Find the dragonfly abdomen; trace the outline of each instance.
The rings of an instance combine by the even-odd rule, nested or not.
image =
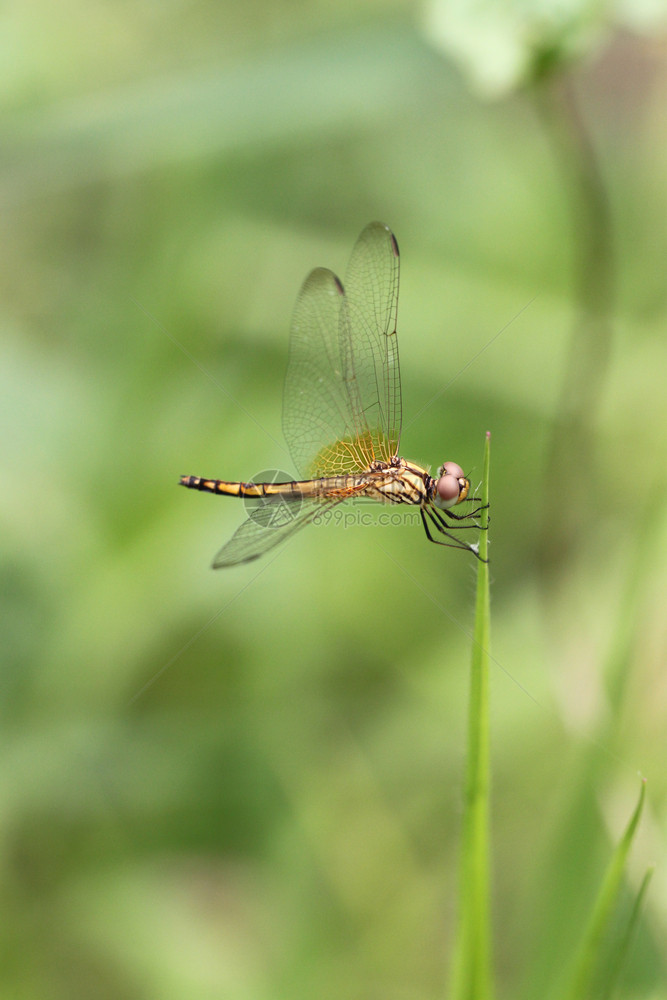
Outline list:
[[[338,497],[342,498],[367,491],[369,482],[367,474],[344,475],[311,480],[274,483],[237,482],[207,479],[194,476],[182,476],[179,481],[182,486],[200,491],[245,498],[256,498],[292,500],[329,498]]]
[[[194,476],[182,476],[179,481],[181,485],[191,489],[225,495],[247,498],[264,498],[273,496],[301,498],[303,494],[299,489],[299,484],[295,482],[287,483],[268,483],[236,482],[206,479]]]
[[[326,498],[341,492],[359,492],[359,477],[342,476],[296,482],[270,483],[236,482],[206,479],[194,476],[181,476],[180,485],[200,491],[245,498],[257,498],[291,500],[300,500],[306,498]]]

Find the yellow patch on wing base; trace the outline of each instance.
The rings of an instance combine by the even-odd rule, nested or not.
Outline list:
[[[393,456],[393,447],[385,435],[379,430],[367,432],[360,436],[340,439],[322,449],[316,456],[309,469],[309,474],[314,478],[349,474],[368,469],[375,460],[389,462]]]

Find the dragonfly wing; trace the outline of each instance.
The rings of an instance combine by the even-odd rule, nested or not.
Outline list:
[[[396,329],[399,277],[399,260],[397,243],[387,225],[375,222],[366,227],[358,239],[348,267],[346,289],[329,269],[319,268],[311,272],[301,288],[294,311],[283,403],[283,430],[294,461],[301,476],[313,478],[328,475],[346,474],[367,469],[374,458],[388,461],[397,453],[401,419],[400,380]]]
[[[223,568],[254,560],[291,537],[325,511],[346,498],[342,497],[316,503],[301,503],[267,502],[257,507],[239,527],[231,538],[218,553],[213,562],[213,568]]]
[[[347,392],[343,381],[338,332],[340,309],[344,294],[340,280],[329,269],[317,268],[308,275],[298,295],[292,321],[288,366],[285,382],[283,404],[283,431],[298,472],[305,478],[315,477],[312,467],[313,460],[323,447],[354,433]]]
[[[389,227],[379,222],[372,222],[361,233],[354,248],[346,273],[345,296],[340,315],[339,335],[344,381],[348,388],[356,430],[360,435],[369,429],[373,437],[378,433],[376,457],[388,461],[398,453],[402,415],[401,392],[397,329],[400,260],[397,242]]]

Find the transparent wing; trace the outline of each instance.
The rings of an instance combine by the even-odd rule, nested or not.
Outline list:
[[[231,538],[218,553],[213,562],[213,568],[223,568],[254,560],[286,540],[311,522],[325,511],[346,498],[342,497],[324,501],[287,503],[281,500],[262,502],[239,527]]]
[[[343,379],[338,334],[340,309],[344,294],[340,281],[329,269],[317,268],[308,275],[298,295],[292,320],[288,364],[283,395],[283,430],[291,455],[299,474],[306,478],[314,478],[327,474],[313,468],[315,458],[322,448],[352,433],[349,399]]]
[[[401,391],[397,331],[397,319],[400,261],[397,242],[391,230],[384,223],[372,222],[363,230],[354,248],[346,273],[344,302],[341,310],[339,334],[343,364],[343,377],[348,388],[352,411],[357,422],[356,431],[361,436],[368,430],[381,432],[378,457],[388,462],[398,451],[401,428]]]
[[[400,379],[396,327],[399,281],[399,252],[394,236],[386,225],[375,222],[365,228],[356,244],[349,264],[345,288],[330,270],[319,268],[310,273],[299,292],[293,318],[283,405],[283,431],[299,474],[313,478],[365,470],[376,457],[388,462],[398,449],[401,421]]]

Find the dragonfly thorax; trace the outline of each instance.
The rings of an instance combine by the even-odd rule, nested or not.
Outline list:
[[[460,466],[453,462],[445,462],[438,471],[438,478],[435,482],[433,501],[436,507],[443,509],[448,509],[462,502],[467,498],[470,488],[470,483]]]

